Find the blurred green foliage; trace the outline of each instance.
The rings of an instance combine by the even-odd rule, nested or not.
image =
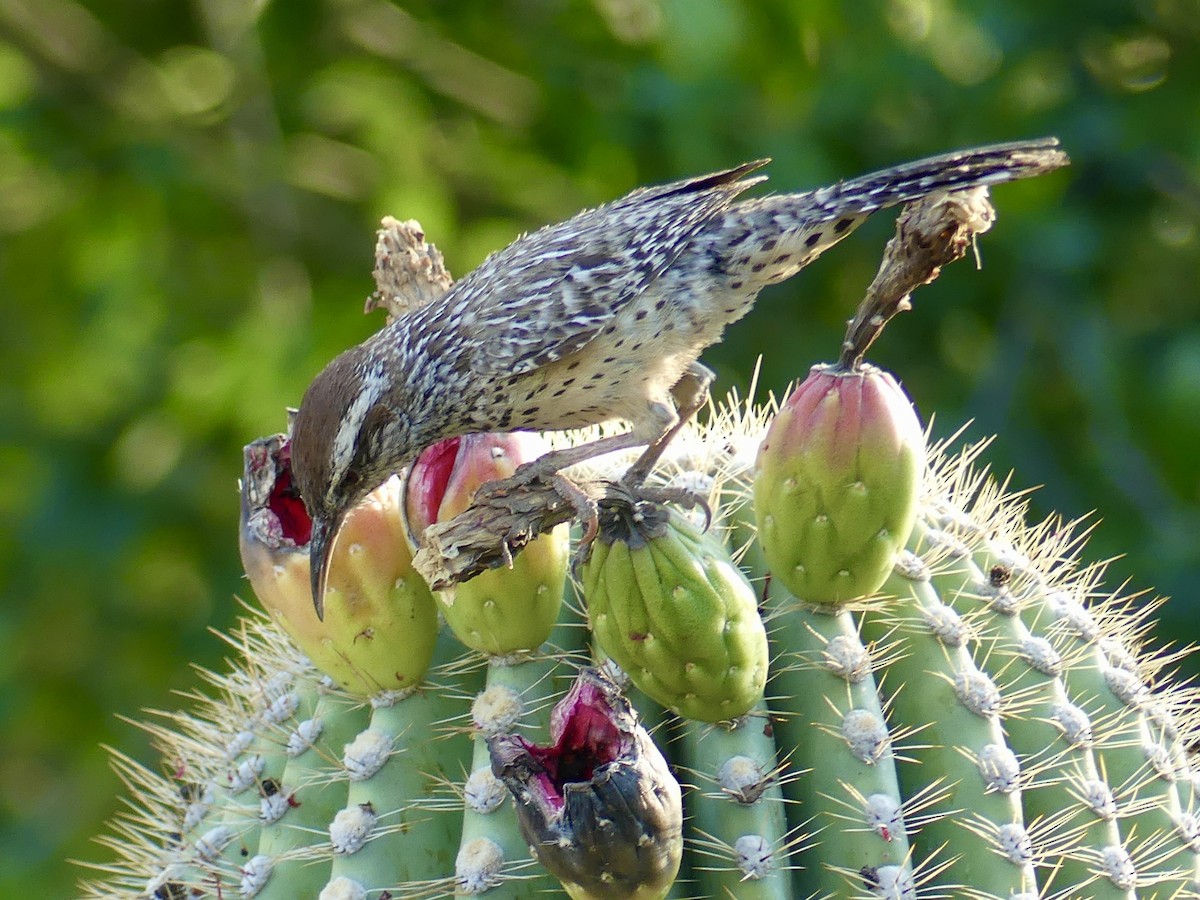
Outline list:
[[[1115,556],[1110,581],[1176,595],[1162,614],[1161,639],[1193,640],[1200,552],[1200,319],[1195,292],[1200,280],[1200,1],[1186,0],[1052,4],[1030,0],[901,0],[853,5],[824,0],[422,0],[200,0],[160,3],[107,0],[0,0],[0,886],[0,896],[66,896],[78,874],[64,859],[104,857],[88,840],[116,809],[120,790],[100,743],[151,760],[146,736],[120,718],[183,702],[169,692],[195,685],[188,663],[221,666],[222,644],[207,629],[229,627],[245,594],[236,556],[236,485],[243,443],[276,430],[322,363],[381,324],[358,313],[370,286],[374,226],[383,214],[418,218],[459,275],[519,233],[635,187],[770,155],[774,190],[804,188],[959,145],[1058,134],[1076,160],[1072,170],[995,191],[999,223],[981,242],[984,270],[953,266],[883,338],[874,359],[897,372],[942,436],[972,418],[971,436],[1001,435],[987,457],[1019,487],[1046,484],[1032,499],[1038,514],[1103,512],[1088,555]],[[757,355],[765,354],[762,385],[775,390],[837,352],[842,326],[874,270],[890,221],[870,224],[795,280],[773,289],[706,359],[720,372],[719,390],[748,383]]]

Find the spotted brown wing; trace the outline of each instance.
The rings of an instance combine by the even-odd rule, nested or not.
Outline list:
[[[767,162],[762,160],[705,176],[656,187],[641,188],[620,199],[525,236],[492,256],[456,285],[429,312],[452,324],[467,351],[458,365],[479,371],[504,371],[518,376],[577,351],[596,337],[620,310],[649,286],[673,262],[701,227],[725,210],[739,193],[764,178],[743,178]]]

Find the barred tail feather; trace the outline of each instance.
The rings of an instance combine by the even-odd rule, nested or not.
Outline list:
[[[742,202],[729,209],[720,229],[726,243],[725,270],[732,278],[746,280],[752,289],[787,279],[854,230],[870,213],[936,193],[981,187],[1036,176],[1067,165],[1070,161],[1055,138],[999,144],[944,154],[889,168],[805,193],[778,195]]]

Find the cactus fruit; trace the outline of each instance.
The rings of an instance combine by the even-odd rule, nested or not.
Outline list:
[[[411,688],[419,684],[432,659],[438,629],[436,608],[429,589],[412,567],[412,555],[404,540],[400,483],[393,477],[350,513],[333,552],[326,616],[319,620],[312,606],[308,547],[312,523],[290,480],[290,445],[284,434],[258,440],[245,448],[239,542],[243,566],[260,602],[306,654],[343,689],[359,696]]]
[[[873,593],[882,586],[915,523],[920,481],[925,468],[923,431],[910,403],[890,374],[869,365],[850,366],[817,366],[783,403],[760,448],[754,498],[762,549],[774,575],[796,596],[810,603],[840,603]]]
[[[468,647],[484,654],[498,656],[524,650],[535,650],[547,640],[559,617],[568,562],[569,527],[562,525],[530,542],[507,568],[486,571],[452,588],[436,593],[443,618],[457,637]],[[511,476],[518,466],[545,451],[544,443],[539,436],[527,433],[474,434],[442,441],[429,447],[418,457],[405,480],[405,510],[409,534],[415,545],[428,525],[449,519],[467,508],[481,484]]]
[[[618,685],[597,669],[583,668],[573,686],[555,708],[551,720],[551,745],[542,748],[517,735],[495,735],[488,740],[493,772],[507,784],[513,796],[521,829],[535,857],[557,876],[573,900],[629,899],[660,900],[674,884],[681,860],[683,815],[680,788],[663,755],[642,725]]]
[[[590,625],[599,648],[621,668],[648,697],[685,717],[710,722],[730,720],[747,713],[761,697],[766,681],[769,654],[766,632],[757,610],[757,595],[721,542],[696,530],[690,523],[664,506],[618,501],[602,508],[599,535],[581,572]]]
[[[1100,567],[1077,564],[1078,534],[1056,522],[1026,526],[1023,503],[971,468],[978,446],[953,459],[932,448],[911,533],[882,585],[846,604],[815,604],[795,595],[752,548],[742,557],[770,639],[770,678],[764,699],[748,699],[746,714],[726,722],[720,713],[686,706],[678,726],[636,687],[627,689],[684,788],[683,856],[671,897],[961,897],[1160,898],[1197,896],[1200,891],[1200,776],[1186,753],[1198,725],[1189,690],[1159,676],[1160,661],[1141,655],[1137,621],[1122,599],[1099,594]],[[481,893],[491,897],[544,897],[558,884],[529,853],[529,844],[576,896],[605,896],[578,888],[580,876],[550,861],[562,843],[542,843],[545,822],[521,825],[493,764],[528,803],[504,746],[535,754],[573,731],[562,720],[547,732],[549,706],[571,692],[586,631],[569,613],[578,608],[569,586],[560,624],[549,645],[512,657],[486,660],[442,633],[435,660],[417,690],[357,696],[318,669],[330,663],[296,649],[277,617],[249,619],[233,641],[240,661],[228,675],[208,675],[213,698],[150,728],[170,769],[163,775],[118,756],[134,807],[105,842],[118,856],[83,893],[95,897],[429,897]],[[671,566],[695,581],[722,542],[734,544],[754,476],[745,448],[762,439],[761,412],[725,409],[680,444],[707,447],[717,524],[703,537],[673,513],[668,520]],[[636,587],[638,571],[604,582],[605,556],[620,552],[600,539],[585,572],[584,594],[597,641],[606,648],[594,598]],[[635,884],[615,881],[612,896],[658,896],[666,889],[662,867]],[[561,794],[582,790],[601,770],[573,760],[559,770]],[[637,859],[637,842],[611,844],[610,859]],[[599,722],[599,739],[629,732]],[[624,811],[646,829],[647,813]],[[718,603],[705,615],[729,615]]]

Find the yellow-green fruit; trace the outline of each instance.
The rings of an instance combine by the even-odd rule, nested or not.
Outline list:
[[[911,404],[891,375],[870,365],[852,369],[818,365],[785,402],[771,424],[759,452],[753,491],[761,547],[772,572],[797,598],[814,603],[839,603],[879,591],[915,524],[918,497],[926,465],[924,433]]]
[[[514,558],[512,567],[488,570],[451,589],[438,592],[436,596],[448,626],[465,646],[494,657],[540,647],[548,638],[557,621],[564,591],[569,553],[569,527],[563,525],[531,542]],[[538,436],[526,433],[489,433],[450,438],[427,447],[413,464],[405,483],[405,508],[410,542],[417,543],[430,523],[447,521],[467,509],[482,484],[512,476],[518,466],[545,451],[545,443]]]
[[[488,655],[505,655],[516,651],[537,649],[547,639],[557,620],[562,600],[569,554],[569,529],[564,525],[530,543],[514,558],[512,567],[487,570],[452,589],[438,592],[437,596],[443,616],[454,633],[466,646]]]
[[[315,664],[344,690],[363,696],[383,690],[402,690],[419,685],[431,661],[438,630],[437,609],[428,587],[412,566],[412,556],[404,538],[400,483],[393,477],[348,513],[339,530],[330,565],[324,621],[317,618],[312,602],[306,512],[291,487],[287,441],[282,435],[247,446],[242,490],[241,555],[246,573],[262,605]]]
[[[711,722],[728,720],[748,712],[763,695],[769,659],[766,633],[758,612],[756,593],[717,538],[702,534],[680,516],[663,508],[639,504],[636,515],[631,507],[605,507],[600,536],[582,573],[590,623],[598,646],[629,675],[636,686],[654,700],[688,718]]]

